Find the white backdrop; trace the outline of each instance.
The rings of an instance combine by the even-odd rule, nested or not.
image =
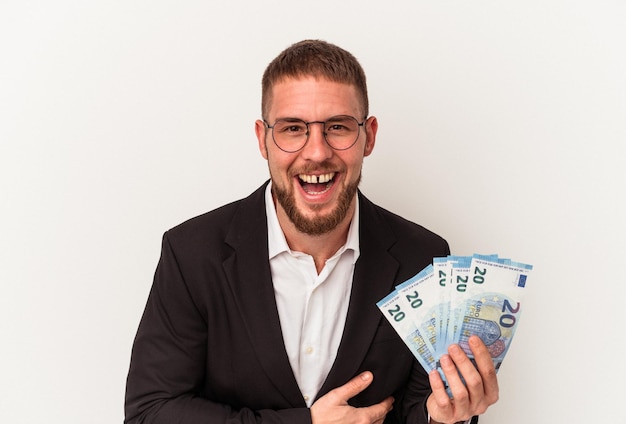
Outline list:
[[[626,140],[626,7],[623,1],[542,0],[510,1],[321,1],[306,3],[282,0],[190,1],[22,1],[0,0],[0,423],[122,423],[124,388],[132,341],[150,287],[163,232],[183,220],[248,194],[269,175],[257,150],[252,123],[260,115],[260,77],[267,63],[282,49],[303,38],[322,38],[346,48],[358,56],[368,75],[372,113],[379,118],[380,128],[376,149],[366,161],[362,190],[378,203],[445,236],[456,254],[496,253],[535,265],[522,322],[500,373],[501,399],[480,421],[485,424],[622,422],[626,351],[621,332],[626,291],[621,269],[626,252],[625,238]]]

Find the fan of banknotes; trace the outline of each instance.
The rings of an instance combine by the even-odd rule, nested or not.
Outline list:
[[[396,287],[394,291],[377,303],[380,310],[427,372],[438,369],[438,361],[450,344],[457,343],[472,359],[472,354],[468,344],[469,337],[476,334],[483,340],[493,359],[496,371],[499,369],[512,341],[522,310],[522,298],[532,266],[493,255],[476,255],[470,256],[450,256],[443,258],[434,258],[432,263],[413,277]]]

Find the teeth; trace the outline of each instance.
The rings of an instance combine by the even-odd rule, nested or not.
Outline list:
[[[334,178],[335,173],[333,172],[331,173],[324,174],[317,176],[319,175],[310,175],[300,174],[299,176],[300,180],[307,183],[313,184],[322,183],[320,184],[326,183],[330,181]]]

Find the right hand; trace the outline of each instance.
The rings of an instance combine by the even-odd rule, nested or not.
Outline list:
[[[382,424],[387,414],[391,411],[394,399],[390,396],[381,402],[367,407],[357,408],[353,407],[348,404],[348,400],[364,390],[371,384],[373,377],[372,372],[366,371],[355,377],[342,386],[332,390],[317,400],[311,407],[312,424]]]

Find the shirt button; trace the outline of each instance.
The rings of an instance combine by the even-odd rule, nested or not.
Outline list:
[[[303,397],[305,401],[308,401],[309,400],[309,396],[305,395]]]
[[[307,354],[311,354],[313,351],[313,347],[310,346],[306,348],[305,351]]]

